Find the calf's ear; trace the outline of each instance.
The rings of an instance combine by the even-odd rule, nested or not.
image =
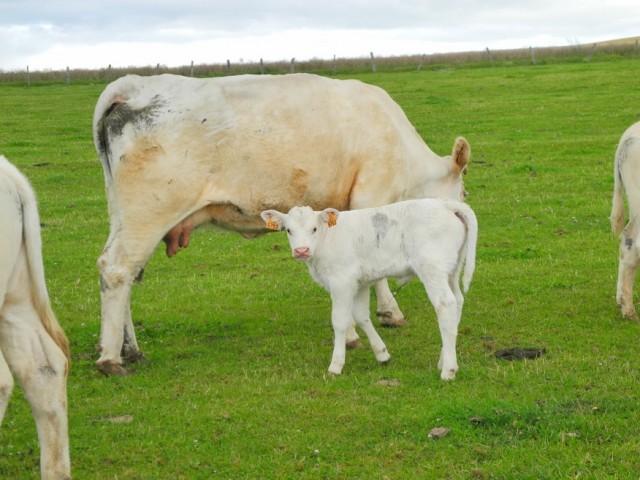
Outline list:
[[[284,222],[284,215],[276,210],[268,210],[261,212],[261,217],[265,222],[268,229],[277,231],[282,230]]]
[[[338,217],[340,213],[338,210],[331,208],[327,208],[321,212],[322,221],[328,225],[328,227],[332,227],[336,225]]]

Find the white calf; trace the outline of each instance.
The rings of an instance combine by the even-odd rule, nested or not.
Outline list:
[[[463,287],[468,290],[475,266],[475,253],[477,238],[477,219],[469,206],[461,202],[432,199],[406,201],[375,208],[340,212],[330,208],[317,213],[308,207],[295,207],[286,214],[273,210],[265,210],[261,215],[270,229],[286,230],[294,259],[306,262],[313,278],[329,292],[332,300],[332,322],[335,338],[334,349],[329,372],[340,375],[345,362],[345,347],[348,329],[353,320],[365,331],[378,361],[385,364],[391,357],[369,318],[369,285],[384,277],[406,278],[416,274],[424,285],[430,300],[436,310],[443,344],[438,365],[443,380],[454,379],[458,367],[456,355],[456,338],[464,299],[459,286],[459,277],[464,263]]]
[[[35,420],[41,450],[40,461],[42,479],[70,479],[66,384],[69,356],[68,342],[52,310],[45,283],[41,246],[40,226],[35,195],[25,177],[1,155],[0,158],[0,411],[1,425],[14,384],[12,374],[17,377],[31,406]]]
[[[620,257],[616,299],[624,318],[638,319],[633,300],[633,285],[637,269],[640,262],[640,226],[638,217],[640,213],[640,122],[634,124],[625,131],[620,140],[617,148],[614,165],[614,187],[612,211],[610,218],[612,230],[616,235],[620,235]],[[623,190],[626,191],[629,207],[629,221],[623,231],[625,216]]]

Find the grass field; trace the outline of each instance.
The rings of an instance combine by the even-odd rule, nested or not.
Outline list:
[[[99,330],[99,284],[95,263],[109,234],[102,173],[91,140],[91,113],[104,84],[22,86],[0,85],[0,150],[31,179],[40,199],[46,272],[54,308],[72,343],[74,363],[68,385],[72,467],[77,479],[563,479],[624,479],[640,477],[639,324],[622,320],[615,304],[618,243],[609,230],[613,156],[620,134],[640,118],[640,59],[619,61],[355,75],[363,81],[384,87],[401,106],[433,151],[447,155],[457,134],[470,140],[473,158],[465,182],[480,225],[477,271],[465,304],[458,344],[460,370],[454,382],[441,382],[436,366],[440,343],[434,312],[419,281],[398,289],[397,298],[410,323],[405,328],[379,330],[393,357],[389,366],[379,366],[368,347],[349,352],[342,377],[326,375],[332,349],[329,298],[290,257],[286,237],[278,232],[249,242],[234,234],[206,231],[195,235],[189,248],[170,261],[160,246],[148,265],[144,283],[133,288],[132,307],[141,346],[151,361],[126,378],[104,378],[94,367]],[[37,479],[38,449],[34,423],[18,388],[0,430],[0,478]],[[535,347],[547,349],[540,359],[512,362],[496,359],[493,352],[508,347]],[[427,435],[432,427],[450,427],[450,435],[436,440]]]

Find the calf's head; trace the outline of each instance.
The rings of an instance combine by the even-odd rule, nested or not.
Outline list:
[[[307,261],[312,257],[316,250],[318,243],[322,238],[327,228],[335,225],[339,215],[339,211],[331,208],[318,212],[314,211],[309,207],[293,207],[288,214],[281,213],[275,210],[267,210],[262,212],[261,216],[269,229],[276,230],[286,230],[293,257],[300,261]]]

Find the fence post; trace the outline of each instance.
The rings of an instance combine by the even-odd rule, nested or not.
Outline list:
[[[531,45],[529,49],[531,62],[534,65],[536,65],[536,61],[535,54],[534,50],[532,46]]]
[[[191,77],[194,77],[194,62],[192,59],[191,64]]]
[[[231,70],[231,66],[230,61],[231,60],[227,59],[227,63],[226,70],[227,68],[227,73],[230,74]]]
[[[66,84],[69,85],[70,85],[70,70],[68,66],[66,68]]]
[[[372,72],[376,73],[376,66],[374,57],[374,53],[372,52],[370,52],[371,64]]]
[[[489,48],[487,46],[486,50],[489,60],[492,66],[494,66],[494,64],[492,54]]]
[[[262,58],[260,58],[260,70],[262,75],[264,75],[264,63]]]
[[[290,65],[290,72],[292,75],[295,71],[294,65],[295,61],[295,57],[294,56],[291,60]]]
[[[30,79],[30,73],[29,66],[27,66],[27,85],[29,88],[31,84]]]
[[[332,75],[336,75],[337,71],[336,55],[334,54],[333,59]]]

